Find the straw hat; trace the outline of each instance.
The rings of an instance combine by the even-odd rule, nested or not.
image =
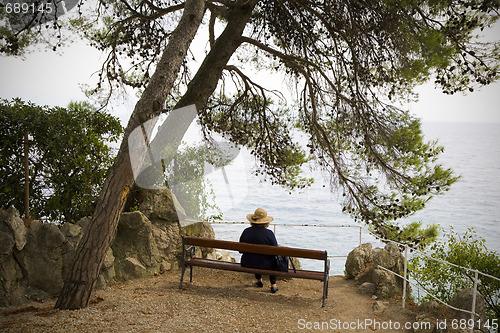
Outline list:
[[[267,212],[263,209],[259,208],[255,210],[254,214],[249,214],[245,217],[252,223],[250,224],[266,224],[274,220],[274,218],[270,216],[267,216]]]

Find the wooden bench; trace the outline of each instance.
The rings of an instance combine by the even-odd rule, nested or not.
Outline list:
[[[321,251],[305,249],[287,247],[252,244],[187,236],[183,236],[183,262],[179,288],[182,289],[183,280],[186,267],[190,267],[190,282],[192,282],[192,276],[193,266],[205,267],[209,268],[250,273],[255,274],[272,275],[280,277],[310,279],[323,281],[323,290],[322,307],[325,307],[325,301],[328,295],[328,290],[329,270],[330,264],[326,251]],[[259,254],[287,256],[295,258],[303,258],[320,260],[324,261],[324,271],[297,270],[294,273],[293,268],[286,272],[245,267],[243,267],[238,263],[207,259],[195,257],[195,246],[207,248],[212,248]]]

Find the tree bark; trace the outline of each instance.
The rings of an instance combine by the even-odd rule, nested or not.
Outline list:
[[[189,83],[185,93],[173,108],[174,112],[170,112],[167,118],[159,128],[157,134],[150,145],[152,150],[159,149],[165,151],[165,147],[169,147],[166,151],[172,152],[176,152],[186,132],[196,117],[197,112],[184,112],[181,108],[192,105],[196,105],[196,110],[202,109],[206,104],[209,98],[215,90],[225,68],[231,57],[243,41],[242,36],[245,28],[252,14],[253,9],[259,0],[242,1],[236,1],[235,6],[231,8],[227,16],[227,23],[222,33],[217,39],[195,75]],[[155,171],[152,179],[156,179],[157,173]],[[149,189],[142,192],[153,191],[155,189]],[[152,184],[151,179],[145,183]],[[142,183],[139,178],[137,184]],[[157,150],[154,155],[157,155]]]
[[[204,11],[197,8],[197,14],[186,15],[191,9],[187,1],[181,21],[172,36],[152,79],[135,108],[128,125],[118,154],[105,182],[98,205],[88,228],[79,244],[74,264],[67,278],[55,307],[61,309],[77,309],[86,307],[106,253],[115,235],[118,223],[130,189],[133,184],[133,178],[128,149],[128,135],[143,122],[159,112],[179,70],[183,58],[199,24]],[[226,27],[203,62],[184,95],[174,108],[176,109],[193,104],[199,109],[204,106],[215,89],[227,63],[240,44],[243,31],[251,16],[253,8],[259,0],[241,1],[243,5],[232,7]],[[194,117],[190,115],[191,119],[180,119],[186,116],[181,113],[172,113],[158,130],[168,132],[169,142],[180,142]],[[182,36],[177,36],[185,48],[171,46],[174,37],[180,31]],[[191,0],[191,7],[203,7],[200,0]],[[183,19],[190,22],[182,25]],[[195,30],[192,20],[197,22]],[[188,27],[193,34],[188,34]],[[166,57],[167,52],[172,53]],[[173,62],[180,60],[178,64]]]
[[[252,14],[253,9],[260,0],[252,0],[248,1],[237,1],[235,5],[229,12],[225,29],[217,39],[195,75],[188,85],[187,91],[173,108],[176,109],[194,104],[197,110],[203,108],[216,88],[223,71],[233,54],[241,44],[243,32]],[[166,134],[155,136],[164,138],[168,136],[168,142],[175,142],[180,143],[186,131],[196,116],[191,113],[171,113],[159,128],[157,132]]]
[[[174,83],[190,45],[198,29],[204,14],[205,6],[204,0],[187,0],[179,24],[172,33],[169,40],[151,80],[137,104],[129,120],[120,149],[112,167],[109,172],[91,221],[78,246],[74,263],[66,278],[62,291],[56,303],[55,308],[62,309],[79,309],[87,306],[106,254],[115,235],[120,216],[130,189],[134,182],[129,156],[128,139],[129,134],[146,119],[151,115],[160,112],[163,104]]]

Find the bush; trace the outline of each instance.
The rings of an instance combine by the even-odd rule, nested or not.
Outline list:
[[[444,302],[449,303],[456,293],[465,288],[473,288],[475,275],[475,270],[500,278],[500,257],[498,252],[488,250],[485,245],[485,240],[479,237],[473,229],[469,228],[465,234],[461,236],[451,228],[450,233],[445,233],[442,240],[434,243],[423,252],[426,256],[415,255],[409,262],[409,269],[413,278],[417,281],[430,293],[434,295]],[[492,319],[500,319],[500,281],[488,277],[479,273],[477,290],[484,297],[487,308],[487,318]],[[452,266],[433,259],[446,261],[470,269],[470,270]],[[431,296],[427,295],[421,300],[431,300]]]
[[[3,186],[0,196],[0,207],[14,206],[22,215],[24,211],[24,136],[27,131],[29,135],[30,208],[30,216],[37,218],[45,218],[60,222],[74,222],[81,218],[92,214],[107,171],[113,160],[113,152],[108,143],[119,140],[123,130],[117,118],[106,113],[95,110],[88,103],[71,103],[67,108],[40,106],[14,98],[12,101],[0,100],[0,176]]]

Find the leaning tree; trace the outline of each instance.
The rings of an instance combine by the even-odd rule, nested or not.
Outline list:
[[[109,54],[101,69],[99,89],[128,85],[145,90],[131,117],[118,157],[107,180],[91,224],[78,248],[76,260],[56,306],[60,308],[77,308],[86,306],[105,254],[114,235],[118,220],[133,179],[129,164],[126,138],[134,128],[163,111],[166,99],[172,110],[194,103],[207,141],[211,142],[214,133],[220,133],[229,141],[249,147],[257,161],[256,175],[291,189],[308,186],[299,173],[301,164],[311,161],[328,173],[332,188],[343,197],[343,210],[369,225],[379,235],[415,244],[425,244],[433,235],[431,230],[417,232],[402,228],[395,221],[423,208],[426,202],[435,195],[445,192],[457,178],[436,162],[443,149],[433,142],[425,142],[417,119],[399,106],[400,102],[413,98],[413,87],[432,78],[448,94],[470,90],[497,80],[498,54],[496,43],[478,43],[474,35],[495,22],[499,15],[498,1],[449,0],[445,1],[318,1],[222,0],[214,1],[116,0],[98,3],[96,22],[89,22],[84,15],[72,21],[91,43]],[[209,12],[206,25],[209,50],[192,79],[190,69],[194,67],[187,52],[205,9]],[[258,69],[272,75],[284,74],[296,88],[294,98],[285,102],[281,94],[248,74],[249,69]],[[192,114],[172,113],[158,131],[172,138],[181,138]],[[292,131],[301,131],[308,136],[308,151],[303,151],[295,141]],[[9,44],[31,31],[27,28],[17,36],[4,39],[3,50],[9,50]],[[182,39],[182,48],[175,45]],[[223,31],[216,35],[219,26]]]
[[[175,29],[168,34],[168,44],[162,49],[162,53],[156,65],[156,69],[136,106],[129,120],[120,149],[105,181],[97,207],[87,228],[78,246],[74,263],[66,279],[62,290],[55,307],[62,309],[75,309],[87,306],[106,253],[115,235],[119,219],[129,192],[134,182],[130,161],[127,139],[130,134],[136,127],[140,127],[142,122],[155,114],[159,113],[174,83],[190,44],[198,28],[204,13],[204,2],[200,0],[187,0],[183,6],[184,10]],[[108,72],[110,79],[114,76]],[[151,23],[154,27],[154,21],[147,21]],[[129,19],[133,22],[138,20]],[[144,29],[148,26],[146,22]]]

